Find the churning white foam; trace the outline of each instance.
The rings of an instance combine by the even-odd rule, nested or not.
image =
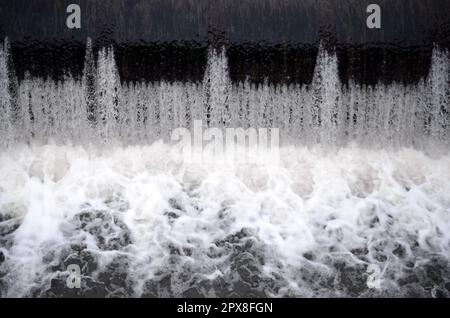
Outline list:
[[[133,287],[133,296],[142,294],[145,281],[165,271],[184,273],[207,280],[229,276],[233,270],[228,254],[221,249],[226,238],[240,232],[254,240],[254,254],[263,259],[259,264],[259,276],[280,282],[278,288],[269,290],[272,295],[301,295],[305,296],[333,294],[318,282],[331,280],[339,269],[339,262],[362,269],[363,284],[377,290],[395,289],[405,266],[419,266],[434,256],[448,261],[450,254],[450,152],[434,156],[414,149],[384,150],[375,151],[351,146],[337,150],[328,150],[322,147],[287,147],[280,149],[280,165],[260,164],[183,164],[181,155],[163,141],[146,146],[93,148],[50,145],[42,146],[18,146],[0,154],[0,215],[9,221],[0,222],[3,228],[15,222],[20,225],[0,247],[6,259],[0,268],[5,273],[3,280],[7,287],[6,296],[28,295],[35,288],[48,285],[60,269],[50,269],[63,259],[65,247],[81,243],[95,257],[98,265],[92,278],[118,256],[127,258],[126,271]],[[98,229],[92,230],[99,218],[93,217],[85,228],[79,226],[80,214],[87,211],[102,212]],[[183,289],[186,282],[172,278],[172,289]],[[311,267],[321,279],[311,282],[306,274]],[[178,250],[176,263],[171,262],[173,249]]]

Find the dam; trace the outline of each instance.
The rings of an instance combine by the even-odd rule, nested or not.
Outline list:
[[[233,1],[150,0],[77,1],[81,9],[80,29],[67,29],[65,1],[3,1],[0,5],[0,287],[0,297],[362,297],[450,297],[450,270],[450,3],[445,0],[377,0],[381,10],[381,29],[366,28],[368,1],[299,0],[245,1],[238,5]],[[205,129],[255,131],[270,129],[279,131],[276,160],[205,160],[210,154],[202,151],[200,159],[187,161],[172,138],[174,130],[194,133],[199,121]],[[271,158],[270,153],[248,147],[246,154],[249,158]]]

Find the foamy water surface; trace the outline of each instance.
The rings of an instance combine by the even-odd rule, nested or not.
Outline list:
[[[449,296],[450,268],[450,152],[435,154],[406,148],[395,150],[369,150],[353,146],[332,150],[319,147],[285,147],[280,150],[279,165],[263,164],[183,163],[181,154],[162,141],[149,146],[121,147],[29,146],[19,145],[0,153],[0,292],[2,296],[220,296],[298,296]],[[67,267],[70,263],[79,265],[82,273],[82,289],[70,289],[66,287]]]

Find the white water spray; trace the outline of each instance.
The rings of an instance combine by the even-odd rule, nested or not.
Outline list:
[[[344,146],[350,142],[375,146],[406,146],[423,147],[429,144],[448,145],[450,132],[449,90],[449,52],[434,47],[429,77],[416,84],[404,85],[398,84],[367,86],[356,84],[352,79],[346,88],[340,82],[338,74],[338,60],[335,53],[331,53],[320,47],[313,80],[310,86],[264,84],[257,87],[247,82],[233,84],[229,78],[226,51],[209,50],[207,67],[203,83],[160,82],[154,83],[121,83],[118,73],[112,48],[104,48],[99,51],[97,63],[93,60],[92,46],[88,40],[84,73],[81,82],[69,76],[62,82],[26,77],[19,85],[18,103],[19,117],[12,118],[7,58],[10,53],[5,45],[0,50],[1,128],[3,145],[10,145],[19,141],[45,143],[52,139],[62,143],[89,143],[95,140],[121,142],[125,144],[148,144],[158,139],[168,140],[171,130],[177,127],[192,127],[193,119],[201,119],[212,127],[276,127],[281,129],[284,144],[318,144]]]

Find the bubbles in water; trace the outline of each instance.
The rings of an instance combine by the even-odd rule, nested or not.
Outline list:
[[[434,159],[417,150],[379,151],[351,147],[329,152],[321,148],[283,147],[279,167],[268,164],[230,167],[212,164],[207,167],[185,165],[174,171],[169,164],[180,160],[167,144],[157,143],[150,146],[112,147],[100,152],[93,148],[48,145],[25,147],[0,154],[0,230],[0,250],[4,258],[0,262],[0,293],[4,296],[87,295],[108,296],[171,296],[198,295],[221,296],[403,296],[430,296],[434,293],[444,293],[449,276],[449,249],[450,167],[448,154]],[[80,265],[83,288],[74,291],[65,286],[69,264]]]

